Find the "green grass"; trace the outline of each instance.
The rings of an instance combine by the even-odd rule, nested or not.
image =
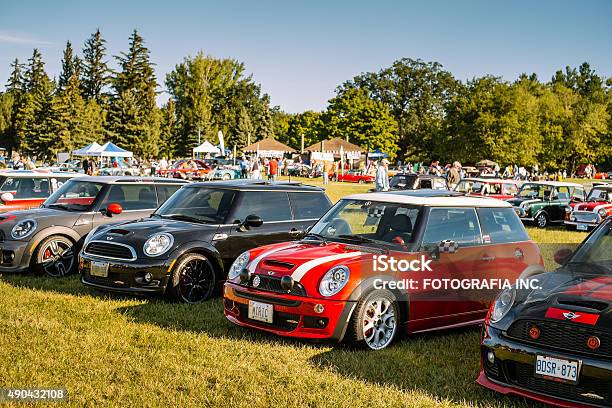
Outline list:
[[[195,307],[170,303],[160,299],[136,298],[102,295],[85,289],[75,276],[58,280],[22,275],[3,275],[0,281],[0,387],[65,387],[69,393],[69,406],[237,406],[241,407],[296,406],[306,407],[325,406],[357,407],[362,406],[487,407],[532,406],[522,399],[504,398],[484,390],[474,383],[479,367],[478,355],[479,333],[478,328],[410,337],[384,351],[372,352],[341,346],[321,345],[278,338],[234,327],[224,319],[220,298]],[[543,231],[529,228],[530,234],[539,242],[550,244],[579,242],[585,234],[554,229]],[[328,192],[334,201],[343,195],[368,190],[368,186],[331,184]]]

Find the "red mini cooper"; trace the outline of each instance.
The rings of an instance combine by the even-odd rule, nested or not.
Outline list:
[[[521,222],[509,204],[499,200],[451,195],[441,196],[412,195],[402,192],[352,195],[341,200],[321,218],[301,241],[271,245],[244,252],[231,266],[224,289],[224,309],[226,317],[235,324],[290,337],[338,341],[349,339],[373,349],[384,349],[399,335],[482,323],[488,306],[502,287],[515,282],[520,275],[527,276],[542,271],[542,259],[537,245],[530,240]]]
[[[612,184],[602,184],[593,187],[584,203],[578,203],[572,208],[566,206],[566,217],[565,224],[568,229],[574,229],[584,231],[590,230],[596,227],[605,219],[612,214]]]
[[[515,197],[521,185],[521,182],[516,180],[477,178],[465,178],[460,181],[454,191],[462,192],[474,196],[485,196],[498,199],[507,200]]]

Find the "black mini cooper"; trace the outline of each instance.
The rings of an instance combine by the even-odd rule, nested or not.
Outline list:
[[[322,188],[292,183],[237,180],[225,182],[207,182],[187,185],[176,193],[149,218],[101,227],[91,232],[86,239],[80,255],[79,267],[83,284],[99,289],[140,294],[166,294],[181,302],[196,303],[208,299],[226,278],[226,271],[236,257],[245,251],[259,246],[302,238],[306,232],[332,205]]]
[[[492,306],[485,322],[481,350],[482,370],[477,382],[497,392],[527,397],[556,406],[571,407],[595,406],[600,407],[612,407],[612,218],[608,218],[574,251],[561,250],[555,254],[555,260],[563,265],[556,271],[536,276],[542,288],[534,290],[512,288],[502,291]]]

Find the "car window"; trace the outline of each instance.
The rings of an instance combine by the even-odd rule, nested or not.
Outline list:
[[[331,206],[329,201],[323,193],[289,193],[289,197],[293,212],[293,218],[297,220],[304,219],[319,219]]]
[[[585,201],[584,200],[584,190],[581,188],[574,188],[572,194],[572,201],[579,202]]]
[[[41,198],[45,198],[50,195],[49,180],[45,178],[20,178],[8,177],[0,189],[0,192],[9,192],[13,194],[15,199]]]
[[[276,221],[280,221],[291,220],[291,213],[288,196],[286,192],[247,191],[242,193],[242,197],[239,205],[234,214],[234,219],[242,221],[249,215],[256,215],[262,218],[263,222]]]
[[[504,183],[502,186],[502,194],[505,195],[511,195],[515,196],[518,191],[518,189],[516,185],[511,183]]]
[[[429,189],[433,188],[431,179],[420,179],[420,183],[419,188],[424,189]]]
[[[52,177],[50,180],[50,184],[52,192],[53,191],[55,191],[60,188],[63,184],[69,180],[71,179],[67,178],[62,178]]]
[[[563,200],[569,200],[570,198],[570,191],[569,187],[565,186],[561,186],[556,189],[556,190],[552,199]]]
[[[433,188],[439,190],[445,190],[446,188],[446,181],[443,179],[435,179],[433,183]]]
[[[481,234],[479,225],[475,210],[472,208],[433,208],[430,210],[423,240],[423,244],[437,244],[441,241],[446,240],[452,240],[464,246],[477,245],[482,243]]]
[[[85,211],[91,208],[99,193],[103,186],[103,184],[83,181],[70,180],[64,184],[47,199],[44,203],[45,206],[51,206],[66,207],[80,211]]]
[[[159,205],[163,204],[167,199],[179,189],[182,185],[178,184],[174,184],[176,185],[156,185],[157,194]]]
[[[138,210],[153,209],[157,208],[157,199],[153,185],[146,185],[138,184],[128,185],[117,184],[112,185],[102,205],[102,208],[106,208],[110,203],[119,203],[124,211],[133,210]]]
[[[529,237],[522,223],[512,208],[478,208],[477,212],[482,229],[483,237],[485,243],[503,243],[527,241]]]

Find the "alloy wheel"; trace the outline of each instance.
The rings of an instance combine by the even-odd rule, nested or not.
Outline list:
[[[366,344],[371,348],[375,350],[382,349],[389,345],[393,339],[397,328],[396,320],[396,313],[391,301],[384,298],[377,298],[368,302],[365,308],[363,320],[363,334]]]
[[[191,259],[183,266],[179,274],[179,293],[182,300],[187,303],[198,303],[208,298],[213,288],[213,272],[206,261],[201,259]]]
[[[67,275],[72,269],[74,262],[74,255],[72,242],[59,238],[50,240],[41,247],[40,252],[42,254],[41,263],[42,269],[49,277],[62,277]]]

